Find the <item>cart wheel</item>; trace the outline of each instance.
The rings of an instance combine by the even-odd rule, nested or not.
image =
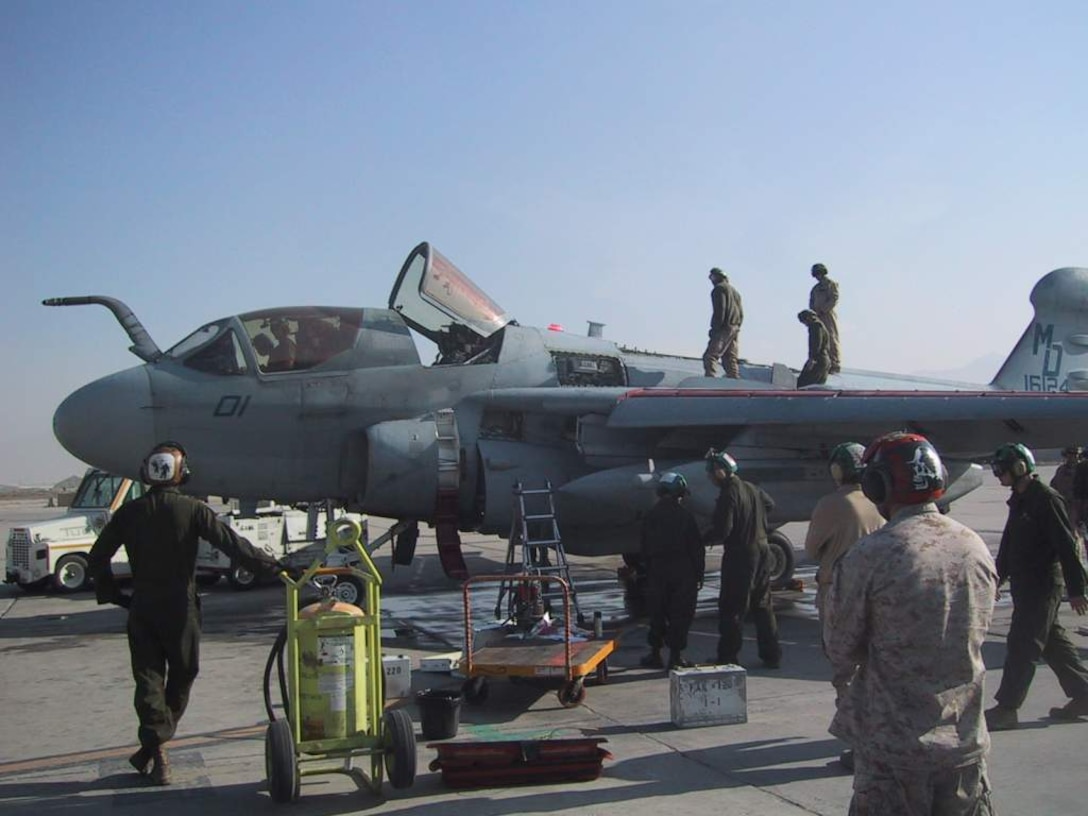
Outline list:
[[[474,677],[465,681],[462,687],[462,695],[467,702],[472,705],[482,705],[486,700],[489,693],[489,684],[486,677]]]
[[[267,729],[265,750],[266,758],[266,772],[270,796],[276,803],[288,803],[297,801],[300,793],[300,777],[293,737],[289,721],[285,719],[279,719],[270,723]]]
[[[596,669],[596,682],[601,685],[606,684],[608,680],[609,672],[607,658],[599,663]]]
[[[385,712],[383,719],[383,738],[385,770],[391,785],[396,789],[408,788],[413,784],[417,768],[417,755],[414,725],[408,713],[402,709],[392,709]]]
[[[584,678],[578,678],[564,684],[558,691],[557,694],[559,701],[564,708],[571,708],[580,705],[586,699],[586,690],[584,684]]]

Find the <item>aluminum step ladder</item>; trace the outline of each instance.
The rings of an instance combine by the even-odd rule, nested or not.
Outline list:
[[[525,489],[519,480],[513,484],[513,515],[505,565],[505,575],[555,576],[564,580],[569,588],[570,600],[578,623],[584,623],[561,537],[555,509],[552,485],[547,480],[543,489]],[[508,599],[507,617],[513,617],[519,597],[519,590],[527,586],[514,580],[508,580],[501,583],[495,611],[496,618],[503,617],[503,600]],[[540,598],[545,608],[550,608],[552,599],[558,601],[557,608],[562,608],[563,592],[559,583],[543,582],[534,586],[540,586]]]

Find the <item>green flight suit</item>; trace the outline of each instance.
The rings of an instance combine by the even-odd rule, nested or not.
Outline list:
[[[88,565],[99,604],[116,603],[129,608],[127,629],[135,688],[134,704],[139,720],[139,743],[149,751],[171,739],[188,703],[190,690],[199,670],[200,606],[196,592],[195,573],[199,539],[203,538],[248,569],[257,572],[276,567],[276,559],[251,545],[218,519],[213,511],[205,504],[170,487],[153,487],[147,494],[122,506],[102,531],[91,550]],[[133,592],[131,598],[118,590],[109,561],[123,544],[131,567]]]

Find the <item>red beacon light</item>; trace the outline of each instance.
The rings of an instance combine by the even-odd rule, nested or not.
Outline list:
[[[560,332],[564,331],[563,325],[556,323],[550,323],[547,327],[547,331]]]

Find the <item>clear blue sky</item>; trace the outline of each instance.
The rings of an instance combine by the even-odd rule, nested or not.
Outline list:
[[[0,6],[0,246],[4,403],[0,448],[0,483],[48,483],[82,470],[51,436],[51,412],[66,394],[94,378],[137,363],[117,322],[103,308],[47,309],[43,297],[101,293],[127,301],[163,349],[205,321],[248,309],[305,303],[384,306],[398,266],[415,243],[429,239],[522,324],[558,323],[582,333],[588,320],[604,321],[606,336],[638,347],[697,356],[705,344],[709,266],[722,266],[745,298],[742,357],[801,365],[806,340],[794,314],[807,303],[810,264],[822,260],[840,284],[845,366],[898,372],[954,370],[985,357],[991,374],[1030,320],[1029,291],[1039,277],[1058,266],[1088,266],[1088,60],[1088,4],[1081,2],[565,2],[96,2],[92,0],[5,0]]]

